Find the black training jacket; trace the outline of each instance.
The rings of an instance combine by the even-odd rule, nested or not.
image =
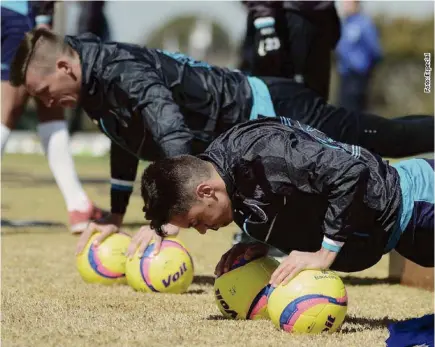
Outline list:
[[[401,195],[398,172],[380,157],[358,146],[349,145],[334,141],[318,130],[286,118],[279,117],[248,122],[236,126],[216,139],[199,158],[212,162],[225,181],[233,206],[234,219],[238,226],[254,238],[288,253],[294,250],[313,252],[319,250],[325,238],[344,245],[331,268],[341,271],[360,271],[375,264],[381,256],[398,217]]]
[[[252,106],[252,93],[247,79],[242,73],[208,65],[185,56],[123,43],[102,43],[99,38],[91,34],[77,36],[66,36],[65,41],[79,54],[82,66],[82,85],[80,103],[83,108],[105,134],[112,140],[111,159],[112,178],[119,182],[134,182],[139,159],[153,160],[164,155],[169,156],[202,152],[214,138],[215,134],[222,133],[236,124],[248,119]],[[112,190],[112,212],[124,213],[131,192]]]

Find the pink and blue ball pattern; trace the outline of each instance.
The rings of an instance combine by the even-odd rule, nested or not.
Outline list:
[[[247,315],[247,319],[254,319],[257,314],[268,305],[268,294],[270,285],[267,285],[260,291],[254,299],[248,311]]]
[[[159,292],[152,284],[152,282],[149,276],[149,271],[153,258],[150,257],[154,249],[155,245],[151,243],[146,249],[141,259],[140,264],[140,270],[142,278],[145,283],[151,291],[155,292]],[[164,249],[169,248],[177,248],[182,250],[188,254],[191,262],[193,268],[193,261],[191,257],[189,252],[180,244],[176,242],[169,240],[163,240],[161,245],[160,254]]]
[[[347,294],[343,297],[339,298],[335,298],[327,296],[316,294],[302,296],[294,300],[287,305],[281,314],[280,319],[280,327],[284,330],[288,332],[292,331],[295,324],[301,315],[308,310],[317,305],[321,304],[325,304],[329,303],[341,306],[347,306]],[[268,296],[274,291],[272,286],[269,291]]]
[[[89,249],[88,256],[88,260],[91,267],[97,274],[101,276],[106,278],[115,279],[123,277],[125,277],[125,273],[114,272],[106,268],[102,263],[98,256],[98,246],[92,245]]]

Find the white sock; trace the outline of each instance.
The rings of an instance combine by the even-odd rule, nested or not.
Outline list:
[[[1,124],[0,128],[0,132],[1,150],[1,156],[3,155],[8,139],[11,132],[11,131],[8,127],[3,124]]]
[[[50,121],[38,125],[38,131],[44,151],[48,159],[49,166],[60,190],[64,198],[68,211],[78,210],[85,213],[89,208],[89,200],[78,178],[69,146],[69,135],[65,121]]]

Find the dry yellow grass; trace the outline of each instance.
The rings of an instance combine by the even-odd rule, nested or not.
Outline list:
[[[230,247],[234,226],[202,237],[192,230],[184,231],[181,236],[191,251],[196,265],[196,278],[188,293],[183,295],[145,294],[135,292],[127,286],[108,287],[83,284],[75,268],[74,250],[76,241],[63,227],[47,228],[2,228],[2,346],[63,346],[229,346],[233,347],[270,346],[383,346],[388,334],[386,325],[391,321],[420,316],[433,311],[433,295],[429,292],[390,284],[386,282],[388,258],[384,258],[376,267],[347,277],[346,281],[350,301],[347,319],[340,333],[318,336],[293,336],[276,330],[269,321],[234,321],[222,319],[213,299],[212,287],[214,266],[222,253]],[[61,196],[49,174],[48,167],[41,156],[7,156],[3,159],[2,178],[2,218],[48,220],[65,223],[67,218]],[[108,161],[104,159],[81,159],[76,160],[78,171],[86,182],[85,187],[95,201],[105,207],[109,202],[109,185],[96,179],[108,179]],[[141,201],[135,193],[125,221],[131,225],[142,222]]]

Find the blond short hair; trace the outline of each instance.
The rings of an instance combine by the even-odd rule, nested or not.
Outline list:
[[[59,55],[64,54],[72,55],[72,48],[64,42],[62,37],[46,29],[35,29],[25,34],[24,38],[21,42],[11,65],[10,74],[10,83],[14,86],[19,87],[25,83],[27,71],[30,65],[40,69],[41,73],[47,73],[55,69],[55,65],[54,64]]]

